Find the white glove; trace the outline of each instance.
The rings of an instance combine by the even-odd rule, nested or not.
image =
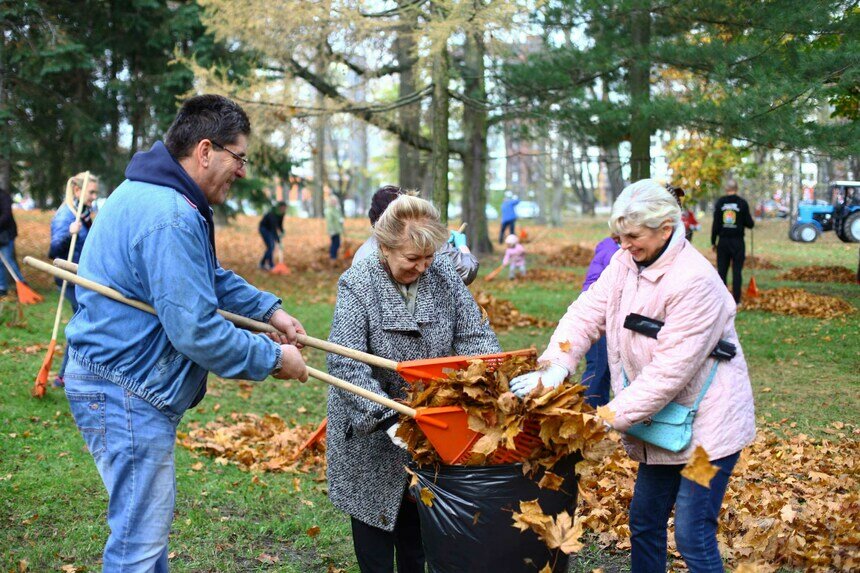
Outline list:
[[[554,364],[549,364],[540,370],[534,371],[515,377],[510,383],[510,390],[521,399],[528,395],[540,382],[544,388],[553,388],[558,386],[568,377],[569,373],[567,369],[561,366]]]
[[[386,433],[389,437],[394,445],[405,450],[409,449],[406,442],[396,435],[398,429],[400,424],[399,423],[395,423],[387,429]]]

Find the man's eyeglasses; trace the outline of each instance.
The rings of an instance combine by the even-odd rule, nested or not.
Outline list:
[[[214,141],[210,140],[213,146],[219,149],[226,151],[241,163],[242,168],[244,168],[250,163],[248,159],[239,155],[231,150],[220,144]]]

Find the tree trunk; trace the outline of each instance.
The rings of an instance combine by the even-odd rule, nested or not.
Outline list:
[[[315,140],[313,152],[314,170],[314,179],[312,195],[312,217],[324,217],[324,192],[325,182],[327,177],[325,163],[326,131],[326,126],[327,116],[321,113],[315,120],[315,125],[314,130],[315,136]],[[317,93],[316,99],[317,103],[317,107],[323,107],[325,102],[323,94]]]
[[[398,148],[399,186],[408,189],[419,189],[422,183],[422,173],[419,150],[408,143],[399,140]],[[411,11],[403,16],[405,22],[399,27],[395,45],[396,54],[399,66],[410,60],[415,49],[414,32],[416,25],[415,15]],[[420,133],[420,101],[409,105],[402,106],[399,110],[399,121],[404,132]],[[412,66],[401,70],[399,74],[399,98],[405,98],[415,93],[415,80]]]
[[[633,61],[628,71],[628,87],[630,92],[631,114],[630,134],[631,148],[631,182],[650,177],[650,150],[651,124],[648,110],[650,102],[650,68],[651,64],[649,50],[651,27],[650,2],[645,0],[631,13],[631,36],[633,48]]]
[[[582,184],[583,195],[582,197],[583,215],[595,216],[595,193],[596,185],[589,168],[589,158],[585,154],[581,160],[580,172],[580,176]]]
[[[562,223],[561,213],[564,205],[564,190],[565,156],[563,138],[557,137],[556,142],[557,146],[554,151],[555,160],[551,162],[552,199],[549,220],[552,227],[560,227]]]
[[[449,200],[448,169],[448,128],[449,108],[448,91],[449,69],[447,47],[443,41],[433,57],[432,75],[433,83],[432,106],[433,113],[432,124],[432,165],[433,185],[432,198],[433,202],[439,210],[443,222],[447,224],[447,208]]]
[[[463,131],[468,145],[467,152],[463,157],[464,176],[463,193],[463,219],[467,224],[470,247],[476,254],[488,254],[494,251],[488,234],[486,215],[487,129],[487,111],[483,104],[486,100],[484,57],[485,49],[480,29],[468,33],[465,44],[463,68],[464,91],[467,97],[463,114]]]
[[[6,39],[5,27],[0,29],[0,33],[4,34],[0,38],[0,117],[4,118],[0,124],[0,186],[11,194],[11,154],[12,148],[10,139],[11,135],[10,123],[11,117],[6,108],[7,104],[6,82],[5,80],[6,68],[5,61],[7,49],[5,44]],[[6,272],[4,268],[0,272]]]
[[[622,171],[622,166],[617,145],[612,145],[602,149],[602,153],[604,157],[606,167],[610,193],[609,201],[612,205],[625,186]]]

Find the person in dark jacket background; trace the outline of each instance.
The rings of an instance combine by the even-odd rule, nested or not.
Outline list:
[[[737,195],[738,187],[736,180],[730,179],[725,186],[726,195],[718,199],[714,206],[714,219],[711,235],[711,244],[717,255],[717,267],[718,273],[723,282],[727,285],[727,275],[730,264],[732,268],[732,291],[735,302],[739,303],[741,299],[742,285],[742,271],[745,259],[744,228],[754,228],[754,221],[751,215],[748,204],[743,198]]]
[[[9,266],[17,273],[18,277],[23,277],[16,261],[15,247],[14,242],[17,235],[17,226],[12,213],[12,199],[10,193],[4,188],[0,187],[0,251]],[[5,265],[0,264],[0,297],[7,295],[10,281],[14,282],[15,277],[7,278],[8,272]]]
[[[280,242],[284,232],[283,227],[283,219],[286,212],[286,203],[282,202],[278,202],[261,220],[258,227],[258,230],[265,244],[266,249],[262,258],[259,264],[260,269],[270,270],[274,267],[273,256],[273,252],[277,243]]]

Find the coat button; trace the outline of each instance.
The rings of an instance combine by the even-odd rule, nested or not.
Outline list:
[[[99,404],[96,402],[92,402],[90,405],[90,409],[93,410],[98,410],[99,408]]]

